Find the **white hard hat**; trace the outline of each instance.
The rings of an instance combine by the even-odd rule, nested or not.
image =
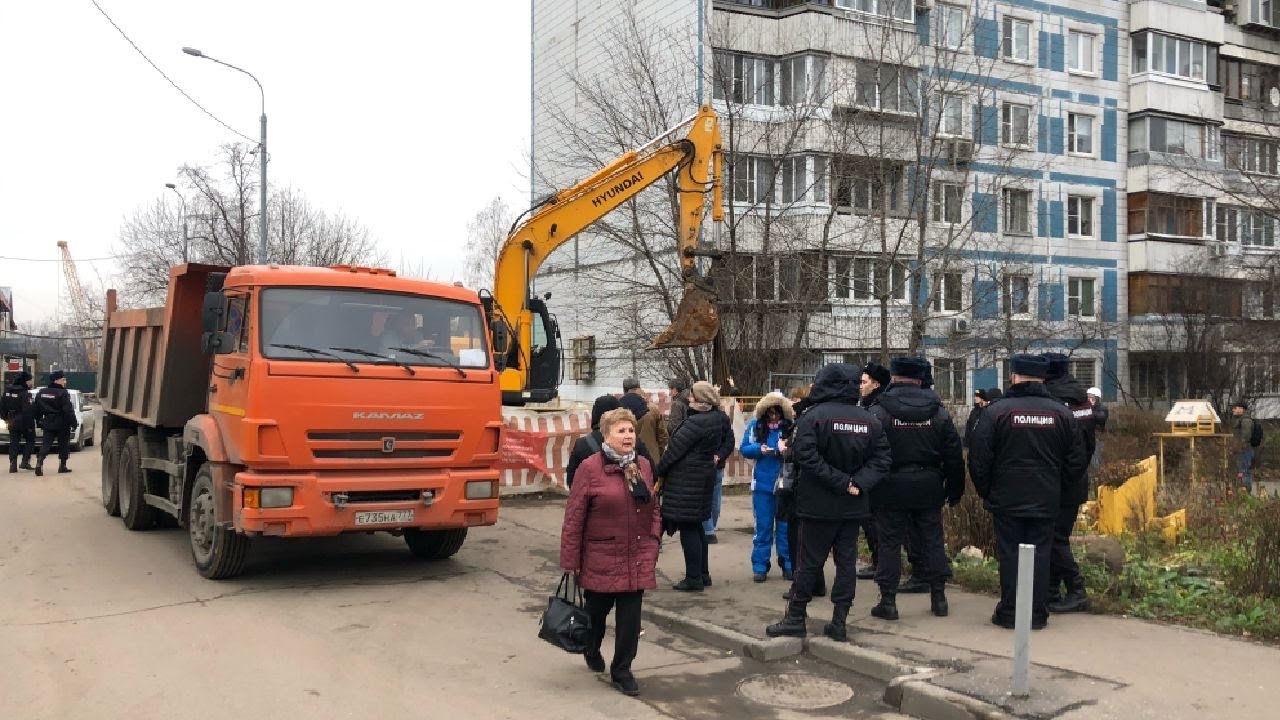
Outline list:
[[[1102,396],[1102,392],[1099,388],[1095,387],[1090,387],[1087,391],[1087,395],[1092,395],[1100,398]]]

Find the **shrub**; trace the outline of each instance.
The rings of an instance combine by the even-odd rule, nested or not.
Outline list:
[[[1226,555],[1222,564],[1223,577],[1231,591],[1240,596],[1280,597],[1280,499],[1273,498],[1262,500],[1244,495],[1236,504],[1245,510],[1238,529],[1240,536],[1234,547],[1235,552]]]
[[[953,554],[968,546],[973,546],[982,550],[987,557],[994,556],[995,546],[995,534],[990,514],[986,510],[971,481],[966,481],[966,491],[959,504],[944,509],[944,530],[946,546]]]

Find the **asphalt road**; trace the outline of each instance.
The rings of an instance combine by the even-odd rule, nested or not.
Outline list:
[[[513,503],[496,527],[475,529],[455,559],[433,563],[414,560],[401,540],[383,534],[318,540],[258,542],[243,577],[218,582],[201,579],[191,565],[186,532],[173,528],[134,533],[104,513],[98,499],[100,456],[95,447],[72,455],[72,475],[0,474],[5,501],[0,507],[0,718],[202,718],[225,717],[320,718],[572,718],[576,720],[743,717],[764,718],[882,717],[878,688],[809,659],[764,666],[648,627],[635,670],[644,691],[639,699],[623,697],[580,661],[536,639],[537,621],[556,572],[557,538],[520,523],[519,503]],[[771,688],[776,675],[794,672],[815,691],[797,698]],[[824,699],[824,708],[795,708]]]

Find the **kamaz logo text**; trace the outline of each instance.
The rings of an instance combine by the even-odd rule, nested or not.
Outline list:
[[[424,413],[389,412],[367,411],[355,411],[352,415],[352,420],[423,420],[425,416]]]
[[[638,172],[626,179],[625,179],[611,187],[603,193],[595,197],[592,201],[594,207],[599,207],[618,194],[627,190],[637,183],[641,182],[644,179],[642,173]]]

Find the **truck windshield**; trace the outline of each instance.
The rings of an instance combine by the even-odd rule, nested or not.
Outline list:
[[[311,348],[331,351],[336,348],[354,348],[369,353],[366,360],[351,356],[354,362],[380,362],[374,355],[412,365],[475,368],[489,368],[486,333],[479,307],[470,304],[438,298],[375,291],[326,288],[267,288],[261,295],[260,329],[262,354],[266,358],[331,362],[342,361],[297,348]]]

